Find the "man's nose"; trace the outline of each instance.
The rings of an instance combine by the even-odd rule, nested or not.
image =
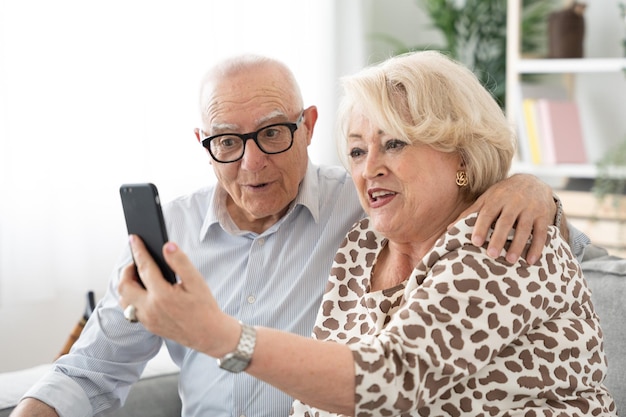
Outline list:
[[[254,140],[250,139],[245,142],[244,154],[242,158],[241,163],[242,168],[247,170],[254,171],[262,168],[265,164],[267,160],[267,155],[262,151]]]

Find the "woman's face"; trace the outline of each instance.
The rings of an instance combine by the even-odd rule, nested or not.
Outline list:
[[[457,218],[465,206],[460,190],[455,181],[457,171],[463,169],[461,159],[457,153],[446,153],[438,151],[427,145],[410,143],[409,139],[396,137],[384,132],[363,115],[355,111],[350,119],[347,143],[347,149],[352,177],[358,191],[361,204],[373,223],[374,228],[390,240],[400,242],[426,242],[441,235],[446,229],[447,225]]]

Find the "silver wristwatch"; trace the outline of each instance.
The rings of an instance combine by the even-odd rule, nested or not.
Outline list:
[[[240,322],[242,330],[239,342],[235,350],[216,360],[221,368],[231,372],[236,373],[243,371],[247,368],[251,360],[256,341],[256,331],[254,327]]]

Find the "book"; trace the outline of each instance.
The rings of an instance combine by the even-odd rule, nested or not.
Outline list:
[[[520,104],[517,108],[519,112],[517,120],[519,121],[517,125],[518,137],[518,149],[521,162],[536,164],[540,164],[544,162],[542,153],[541,132],[540,120],[538,120],[538,113],[536,107],[536,100],[541,98],[560,99],[567,99],[568,95],[567,91],[560,85],[550,85],[539,83],[521,82],[518,86],[516,98]]]
[[[543,164],[587,163],[587,158],[581,122],[577,104],[572,100],[536,99],[537,120],[538,130],[542,146],[542,160]]]
[[[542,163],[541,147],[539,133],[536,118],[536,99],[530,98],[526,98],[522,100],[522,105],[524,116],[524,120],[526,139],[528,143],[528,147],[530,154],[530,162],[537,165]]]
[[[556,159],[553,135],[551,129],[550,116],[548,112],[547,99],[537,99],[534,104],[535,108],[535,119],[536,127],[539,139],[539,145],[541,150],[542,162],[543,165],[554,165],[557,163]]]

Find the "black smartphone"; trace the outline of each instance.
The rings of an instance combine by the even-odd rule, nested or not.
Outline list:
[[[153,184],[149,183],[138,183],[136,184],[123,184],[120,188],[120,193],[128,234],[133,234],[137,235],[142,239],[150,254],[160,268],[163,275],[167,281],[173,284],[176,283],[176,276],[167,264],[163,256],[162,251],[163,245],[168,241],[167,232],[163,216],[157,187]]]

